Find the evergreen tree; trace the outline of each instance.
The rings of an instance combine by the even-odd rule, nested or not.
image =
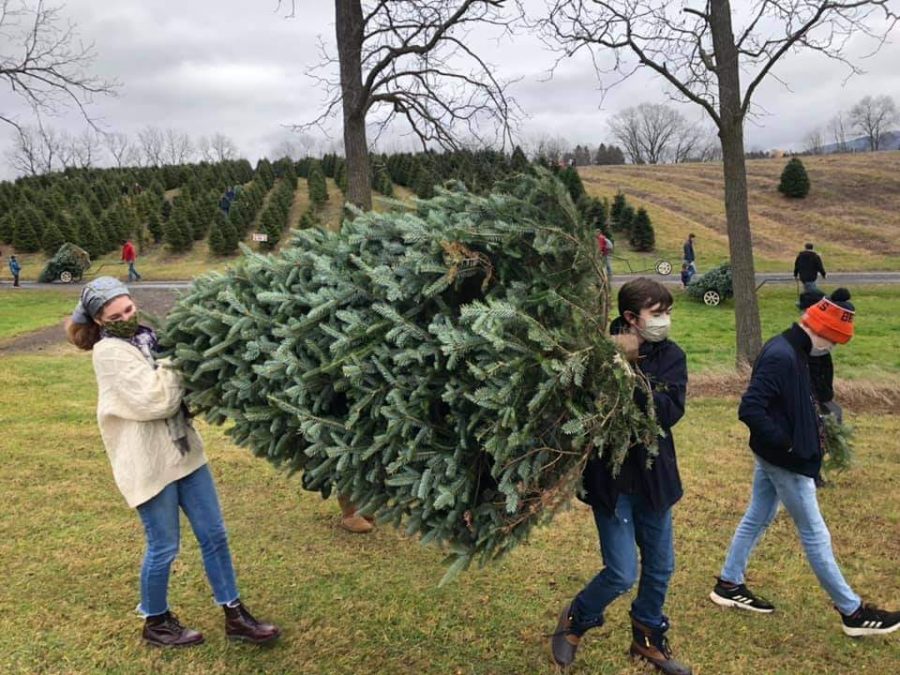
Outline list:
[[[419,199],[429,199],[433,197],[435,193],[434,188],[437,179],[428,161],[422,161],[417,168],[413,189]]]
[[[310,168],[308,180],[308,187],[310,202],[317,208],[324,204],[328,199],[328,194],[326,181],[324,173],[318,162],[315,162]]]
[[[335,164],[334,180],[339,189],[344,193],[346,193],[348,188],[347,183],[347,176],[346,163],[343,158],[338,158]]]
[[[630,235],[633,222],[636,216],[634,207],[630,205],[626,205],[623,210],[619,218],[618,229]]]
[[[33,206],[29,204],[19,209],[14,221],[13,244],[17,251],[24,253],[32,253],[41,250],[41,241],[36,228],[34,224],[39,223],[41,217],[40,212]]]
[[[589,226],[608,235],[608,205],[606,201],[598,198],[588,198],[584,203],[582,211],[584,221]]]
[[[566,185],[568,191],[573,202],[577,204],[582,197],[586,194],[581,180],[576,168],[570,166],[560,172],[559,177],[562,182]]]
[[[159,244],[163,238],[163,227],[158,213],[156,210],[152,210],[149,214],[147,220],[147,227],[154,244]]]
[[[232,255],[237,249],[237,238],[236,231],[223,211],[218,210],[210,228],[209,241],[210,250],[216,255],[221,256]]]
[[[627,206],[626,196],[619,190],[614,197],[610,211],[610,218],[613,228],[618,229],[624,229],[621,225],[623,213]]]
[[[348,495],[361,510],[451,550],[450,578],[474,562],[487,563],[510,550],[570,499],[580,482],[584,461],[598,456],[617,472],[636,439],[653,448],[657,427],[634,400],[635,386],[648,395],[647,385],[623,364],[615,346],[603,334],[606,289],[596,271],[594,232],[580,221],[563,186],[545,175],[498,185],[497,193],[483,198],[457,189],[420,202],[416,213],[365,213],[346,223],[340,231],[299,230],[294,243],[272,256],[248,256],[223,275],[199,278],[170,314],[162,339],[184,375],[189,407],[215,425],[229,422],[228,435],[258,456],[300,473],[308,490]]]
[[[511,171],[515,173],[525,173],[529,171],[530,166],[527,158],[524,152],[520,146],[516,145],[511,155],[510,164]]]
[[[193,244],[193,239],[191,227],[188,218],[188,209],[184,208],[182,204],[178,204],[173,210],[172,215],[163,227],[164,234],[163,239],[169,250],[175,253],[179,253],[189,250]]]
[[[65,239],[59,228],[55,222],[51,221],[44,230],[41,244],[44,251],[48,256],[53,256],[64,242],[65,244]]]
[[[805,198],[809,192],[810,188],[810,182],[805,168],[801,160],[795,157],[789,160],[782,173],[778,187],[778,191],[790,198]]]
[[[0,216],[0,243],[7,244],[11,244],[13,239],[14,230],[13,223],[14,223],[13,214],[11,211],[5,211]]]
[[[75,243],[77,240],[77,229],[74,224],[73,218],[65,211],[60,213],[55,222],[57,228],[63,238],[64,242],[68,242]]]
[[[652,251],[655,247],[655,234],[647,211],[643,208],[639,208],[631,224],[629,243],[634,251],[647,252]]]

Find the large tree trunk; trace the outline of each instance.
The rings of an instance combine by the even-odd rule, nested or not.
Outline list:
[[[733,33],[729,0],[710,0],[710,25],[712,34],[718,83],[720,114],[719,134],[723,155],[726,215],[735,302],[737,353],[737,366],[753,363],[762,346],[761,330],[755,283],[755,273],[749,217],[746,173],[743,139],[743,124],[744,114],[742,110],[738,55]]]
[[[348,190],[346,199],[364,211],[372,210],[372,198],[366,130],[366,96],[363,90],[361,56],[364,33],[363,16],[360,0],[336,0],[336,33],[340,70],[340,79],[342,94],[344,148],[346,162]]]

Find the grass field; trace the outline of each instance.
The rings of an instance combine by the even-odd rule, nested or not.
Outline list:
[[[900,330],[900,297],[890,285],[853,288],[853,301],[857,307],[856,336],[849,344],[838,348],[836,358],[838,376],[847,379],[900,382],[900,352],[885,347],[895,342]],[[733,301],[727,301],[718,307],[710,307],[691,300],[677,290],[671,337],[686,350],[690,373],[732,371],[735,363],[735,350]],[[0,302],[5,310],[0,315],[0,340],[56,323],[69,313],[75,301],[74,293],[59,290],[21,291],[0,288]],[[759,296],[764,340],[783,330],[800,316],[795,306],[796,294],[794,286],[766,286],[760,289]]]
[[[61,672],[260,673],[552,673],[545,635],[553,629],[556,611],[601,566],[589,511],[576,504],[497,565],[465,574],[458,582],[438,590],[441,554],[385,527],[364,538],[337,529],[337,505],[300,490],[299,485],[228,442],[221,429],[202,428],[229,528],[243,597],[254,612],[281,623],[285,638],[270,650],[225,644],[219,611],[212,604],[196,545],[185,524],[183,548],[171,581],[171,601],[176,612],[207,635],[207,644],[187,651],[159,652],[139,643],[140,620],[134,616],[143,543],[139,520],[124,504],[113,483],[94,419],[95,390],[89,356],[64,350],[57,356],[7,356],[0,371],[0,451],[4,459],[0,485],[4,497],[0,527],[0,568],[5,572],[0,607],[0,671],[7,673]],[[842,635],[837,617],[807,566],[790,522],[781,515],[759,547],[750,570],[751,583],[779,605],[777,614],[763,617],[732,613],[714,607],[706,598],[749,491],[751,460],[732,401],[695,400],[676,432],[686,496],[676,509],[677,568],[668,602],[674,648],[701,673],[891,673],[900,659],[900,641],[895,637],[855,641]],[[861,594],[889,605],[900,605],[900,491],[897,487],[899,417],[861,416],[852,420],[858,427],[857,466],[820,495],[845,575]],[[605,626],[587,635],[572,673],[647,673],[628,663],[627,599],[611,606]]]
[[[747,162],[750,215],[754,249],[758,271],[792,271],[794,257],[806,241],[814,241],[829,271],[900,270],[900,151],[873,154],[837,155],[803,158],[813,188],[805,200],[786,200],[776,189],[786,159],[751,160]],[[707,163],[675,165],[591,167],[579,169],[588,194],[611,198],[620,189],[635,206],[646,206],[655,228],[658,251],[649,257],[627,252],[623,241],[616,253],[645,263],[657,258],[667,258],[675,263],[681,260],[681,246],[689,231],[698,235],[695,247],[701,272],[728,259],[723,197],[724,191],[721,164]],[[627,271],[621,262],[613,266],[618,273]]]
[[[73,293],[61,290],[53,290],[39,291],[36,296],[34,292],[4,286],[0,292],[0,343],[10,338],[58,323],[71,313],[77,298]]]

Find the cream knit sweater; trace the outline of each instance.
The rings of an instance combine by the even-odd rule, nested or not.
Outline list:
[[[136,347],[122,339],[104,338],[93,347],[93,364],[98,384],[98,400],[97,417],[101,434],[111,465],[116,484],[130,507],[135,507],[151,499],[170,483],[186,476],[206,463],[202,440],[191,427],[187,437],[191,450],[183,456],[170,438],[165,420],[177,412],[183,395],[180,375],[163,359],[155,370]]]

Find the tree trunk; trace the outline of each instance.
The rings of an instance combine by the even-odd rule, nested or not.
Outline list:
[[[344,148],[346,163],[348,189],[346,199],[364,211],[372,210],[372,198],[366,130],[366,95],[363,89],[361,56],[364,33],[363,14],[360,0],[336,0],[336,38],[340,68],[340,79],[342,94]]]
[[[737,354],[737,366],[752,364],[761,349],[762,344],[760,320],[755,285],[755,273],[749,217],[746,172],[743,139],[743,124],[744,114],[741,108],[741,96],[738,55],[733,33],[729,0],[710,0],[710,26],[712,34],[718,83],[720,115],[719,133],[723,155],[726,216],[735,303]]]

